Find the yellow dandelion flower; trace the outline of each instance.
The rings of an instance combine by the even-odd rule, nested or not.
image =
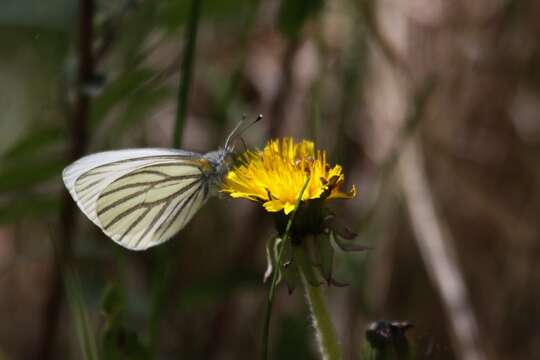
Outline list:
[[[346,199],[352,198],[357,194],[354,185],[349,192],[342,192],[341,188],[344,182],[344,175],[341,166],[337,165],[331,167],[326,161],[326,151],[315,150],[314,142],[304,140],[296,144],[292,138],[283,138],[270,141],[263,150],[254,151],[247,151],[240,156],[238,165],[229,172],[224,181],[221,191],[228,193],[232,198],[245,198],[253,201],[262,202],[265,209],[269,212],[280,212],[282,209],[287,216],[294,208],[297,197],[308,176],[310,180],[302,197],[303,202],[316,199],[328,200],[341,198]]]

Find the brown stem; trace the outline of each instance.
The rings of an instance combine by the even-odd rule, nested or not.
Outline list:
[[[45,301],[41,333],[41,343],[38,349],[38,359],[53,359],[53,352],[57,337],[59,318],[62,305],[63,274],[66,266],[70,260],[72,252],[71,240],[75,229],[75,205],[66,190],[62,194],[62,206],[60,212],[60,231],[57,242],[54,246],[54,254],[53,267],[50,282],[51,282],[50,291]],[[79,58],[77,82],[77,95],[73,115],[71,133],[71,144],[68,155],[69,160],[74,160],[82,156],[87,146],[90,99],[85,92],[85,86],[92,78],[94,66],[92,49],[94,0],[79,0],[79,39],[78,48]]]

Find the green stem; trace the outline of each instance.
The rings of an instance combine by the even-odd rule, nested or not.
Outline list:
[[[177,109],[175,125],[173,136],[173,141],[174,147],[180,147],[181,142],[182,132],[184,125],[187,111],[188,99],[190,88],[191,78],[193,71],[194,65],[195,47],[202,0],[192,0],[185,38],[185,44],[182,57],[181,68],[181,79],[178,94]]]
[[[316,286],[312,286],[308,280],[307,272],[313,271],[308,261],[297,261],[299,271],[302,282],[311,313],[318,343],[319,349],[324,360],[338,360],[342,358],[338,340],[327,305],[322,285]],[[299,249],[295,253],[296,256],[306,257],[303,249]]]
[[[303,194],[306,189],[311,177],[307,177],[297,197],[294,209],[290,216],[283,236],[283,240],[280,247],[272,277],[271,285],[269,291],[268,300],[266,308],[262,339],[261,359],[265,360],[268,359],[268,349],[269,331],[272,307],[278,276],[279,276],[282,258],[285,246],[290,236],[290,230],[296,213],[300,205]]]

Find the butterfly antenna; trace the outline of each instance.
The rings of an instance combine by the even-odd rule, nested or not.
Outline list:
[[[231,141],[238,131],[242,125],[245,121],[247,117],[248,116],[244,113],[241,119],[230,133],[227,138],[225,142],[224,148],[227,149],[229,148],[230,141]]]
[[[246,114],[243,114],[242,120],[240,120],[233,130],[231,132],[227,138],[225,144],[225,149],[228,149],[231,141],[237,138],[242,134],[250,127],[259,121],[263,119],[263,115],[261,114],[258,115],[255,120],[254,120],[243,127],[241,126],[245,123],[246,117],[247,119]]]
[[[247,151],[247,146],[243,138],[240,136],[239,139],[241,142],[244,148],[244,152]]]

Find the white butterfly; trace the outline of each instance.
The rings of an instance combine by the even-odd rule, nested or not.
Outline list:
[[[131,250],[143,250],[165,242],[184,227],[211,196],[216,194],[219,186],[232,164],[234,147],[230,142],[240,131],[241,121],[228,137],[223,149],[203,154],[181,150],[153,148],[110,151],[93,154],[82,158],[65,168],[63,172],[64,184],[83,213],[107,235],[117,243]],[[262,119],[260,114],[256,121]]]

